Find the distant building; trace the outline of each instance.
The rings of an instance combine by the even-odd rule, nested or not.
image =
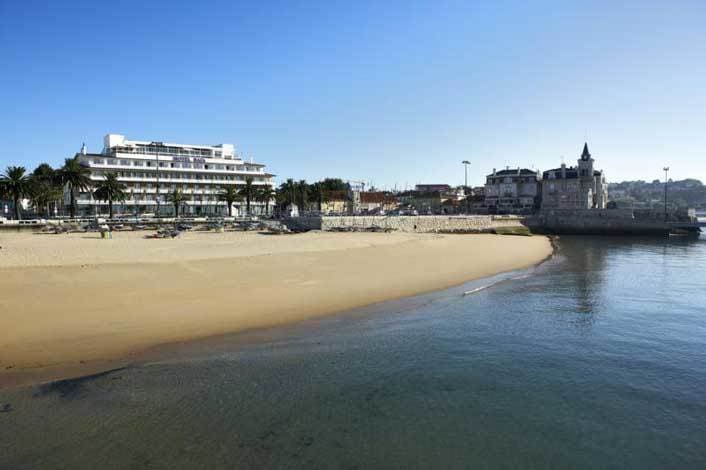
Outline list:
[[[451,186],[447,184],[416,184],[415,187],[415,191],[422,193],[435,192],[442,192],[442,193],[451,191]]]
[[[402,205],[404,205],[407,209],[416,211],[420,214],[437,214],[441,213],[441,205],[444,199],[440,191],[415,191],[402,192],[398,197]]]
[[[483,186],[479,186],[477,187],[473,187],[470,195],[476,197],[485,197],[485,187]]]
[[[544,171],[543,176],[541,209],[588,209],[595,208],[602,209],[606,208],[608,200],[608,189],[603,172],[594,169],[594,160],[588,150],[587,143],[585,143],[582,154],[578,160],[578,167],[567,167],[563,163],[560,168]]]
[[[467,191],[470,195],[471,189],[461,186],[457,186],[459,187],[451,188],[442,192],[442,199],[448,199],[456,201],[460,201],[464,200],[467,196]]]
[[[334,191],[327,191],[321,204],[321,212],[324,214],[341,214],[350,213],[352,206],[352,199],[355,195],[353,191],[339,190]]]
[[[362,213],[378,212],[385,212],[394,210],[399,206],[399,202],[394,195],[380,191],[371,191],[367,192],[361,192],[359,206]]]
[[[493,173],[486,177],[485,194],[485,204],[490,212],[514,213],[529,212],[536,208],[540,191],[540,184],[538,178],[538,172],[528,169],[507,169],[499,171],[493,170]]]

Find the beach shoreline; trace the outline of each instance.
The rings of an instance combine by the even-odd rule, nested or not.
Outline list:
[[[458,235],[313,232],[288,236],[266,236],[251,232],[194,233],[177,240],[144,240],[141,233],[116,233],[113,240],[91,240],[92,234],[73,234],[69,236],[21,235],[0,237],[0,311],[4,312],[0,317],[0,388],[14,387],[90,374],[127,365],[148,351],[158,347],[239,332],[294,323],[386,301],[444,289],[503,272],[526,268],[544,261],[553,251],[546,237],[520,237],[489,235]]]

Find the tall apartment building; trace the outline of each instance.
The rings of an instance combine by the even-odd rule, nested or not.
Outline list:
[[[218,195],[226,185],[241,189],[246,185],[246,178],[251,177],[254,188],[274,187],[273,176],[265,171],[265,165],[246,161],[237,155],[232,144],[208,145],[192,145],[161,142],[128,140],[123,135],[109,134],[104,137],[104,147],[101,153],[87,153],[85,145],[77,156],[81,164],[90,169],[90,178],[95,183],[102,181],[107,173],[116,172],[119,180],[127,186],[127,199],[122,202],[114,202],[114,212],[118,214],[134,214],[155,213],[159,210],[159,215],[174,215],[174,206],[167,201],[167,195],[178,189],[187,199],[179,213],[187,215],[227,215],[228,209],[225,202],[219,201]],[[105,211],[108,202],[95,200],[91,190],[77,194],[78,214],[91,215]],[[265,213],[265,203],[253,200],[251,204],[251,214]],[[233,214],[245,214],[245,201],[235,202]]]

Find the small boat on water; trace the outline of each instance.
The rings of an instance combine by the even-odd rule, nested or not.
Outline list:
[[[681,237],[698,236],[699,232],[700,233],[697,229],[696,231],[679,228],[674,228],[669,231],[668,236],[671,237]]]

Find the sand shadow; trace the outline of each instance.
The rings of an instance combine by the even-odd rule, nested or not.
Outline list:
[[[75,378],[59,380],[38,386],[33,398],[39,398],[56,393],[61,398],[69,400],[78,398],[80,394],[84,391],[86,384],[95,380],[102,378],[119,371],[125,370],[128,367],[121,367],[97,373]]]

